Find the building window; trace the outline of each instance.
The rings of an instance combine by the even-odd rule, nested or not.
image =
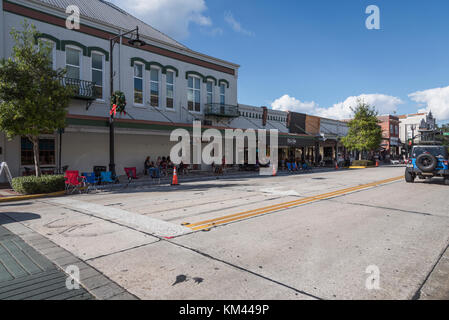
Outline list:
[[[50,50],[50,52],[49,57],[51,61],[50,65],[52,68],[52,69],[56,70],[56,45],[53,41],[45,39],[39,39],[44,43],[49,46]]]
[[[170,71],[167,71],[166,76],[166,107],[172,109],[174,108],[174,79],[175,77],[174,72]]]
[[[95,53],[92,53],[92,81],[94,84],[94,95],[96,99],[104,100],[103,99],[103,86],[104,80],[103,82],[104,59],[104,55]]]
[[[76,49],[70,48],[66,48],[66,61],[67,77],[70,78],[77,79],[81,79],[81,66],[80,68],[81,62],[81,51]]]
[[[198,77],[189,76],[188,79],[188,110],[190,111],[201,112],[201,103],[200,105],[201,97],[201,81]]]
[[[134,68],[134,104],[143,105],[143,65],[141,64],[135,63]]]
[[[213,87],[214,85],[212,81],[208,81],[207,84],[207,104],[212,104],[213,102]]]
[[[159,70],[157,69],[152,68],[150,71],[150,105],[154,107],[159,107],[159,87],[160,89],[159,80]]]
[[[221,84],[220,87],[220,103],[221,105],[225,105],[225,84]]]
[[[55,160],[55,139],[39,139],[39,161],[42,166],[51,165],[55,165],[56,161]],[[25,137],[21,137],[21,165],[34,165],[34,160],[33,145],[31,141]]]

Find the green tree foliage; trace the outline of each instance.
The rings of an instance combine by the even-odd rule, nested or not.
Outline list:
[[[65,121],[68,105],[73,92],[73,88],[65,87],[60,80],[65,74],[65,70],[52,70],[52,48],[49,42],[42,40],[36,40],[39,33],[34,26],[29,24],[25,20],[22,31],[12,30],[11,35],[15,42],[11,57],[0,61],[0,130],[4,131],[8,138],[11,139],[16,136],[26,136],[33,144],[34,157],[36,176],[40,176],[39,151],[38,136],[44,134],[50,134],[61,128],[65,128]]]
[[[439,137],[438,135],[438,141],[439,139],[442,143],[444,145],[449,147],[449,136],[444,135],[440,135]],[[449,133],[449,123],[438,126],[438,129],[443,133]]]
[[[348,135],[342,139],[342,143],[348,150],[360,152],[360,161],[362,151],[373,151],[379,149],[382,139],[382,130],[380,126],[377,117],[378,114],[375,108],[359,100],[357,107],[351,109],[354,113],[354,118],[348,123],[349,129]]]

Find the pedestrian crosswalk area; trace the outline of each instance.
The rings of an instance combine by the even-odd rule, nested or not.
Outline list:
[[[27,244],[19,237],[15,235],[5,228],[0,225],[0,300],[38,300],[53,299],[57,300],[74,299],[88,300],[94,298],[83,288],[73,290],[69,290],[66,285],[67,275],[46,258]]]

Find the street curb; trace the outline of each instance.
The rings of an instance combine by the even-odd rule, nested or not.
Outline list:
[[[27,195],[15,196],[0,198],[0,203],[9,202],[19,201],[35,199],[39,198],[50,197],[55,197],[65,195],[65,191],[59,191],[61,192],[57,192],[45,194]]]

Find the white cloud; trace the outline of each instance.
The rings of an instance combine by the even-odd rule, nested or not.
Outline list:
[[[419,91],[409,94],[410,99],[418,103],[426,105],[426,107],[419,110],[419,112],[427,112],[431,111],[438,121],[449,120],[449,87],[445,87],[441,88],[437,88],[421,91]]]
[[[232,13],[233,12],[227,11],[229,12],[225,12],[225,18],[224,16],[225,21],[229,24],[234,31],[245,35],[248,36],[254,36],[254,32],[244,29],[241,25],[234,17]]]
[[[303,102],[295,98],[288,95],[284,95],[278,99],[275,100],[271,105],[274,110],[288,111],[304,113],[311,113],[318,108],[318,104],[314,102]]]
[[[204,27],[208,27],[212,26],[212,20],[203,13],[208,9],[204,0],[118,0],[110,0],[125,10],[136,16],[155,28],[177,39],[186,39],[189,35],[189,27],[191,23]]]
[[[370,105],[375,107],[379,114],[392,114],[397,111],[398,106],[404,102],[397,97],[380,94],[361,94],[363,95],[349,97],[343,102],[338,103],[329,108],[319,108],[316,113],[319,116],[337,119],[347,119],[352,117],[353,113],[351,109],[357,106],[358,100],[361,100],[366,103]]]
[[[382,94],[363,94],[361,95],[348,97],[344,102],[336,103],[332,107],[326,108],[321,107],[315,102],[303,102],[295,98],[288,95],[285,95],[274,101],[271,105],[273,109],[278,110],[300,112],[316,115],[327,118],[340,119],[346,119],[351,118],[353,114],[351,108],[356,107],[359,99],[372,106],[375,106],[380,114],[391,114],[397,111],[398,105],[403,104],[403,101],[399,98]]]

